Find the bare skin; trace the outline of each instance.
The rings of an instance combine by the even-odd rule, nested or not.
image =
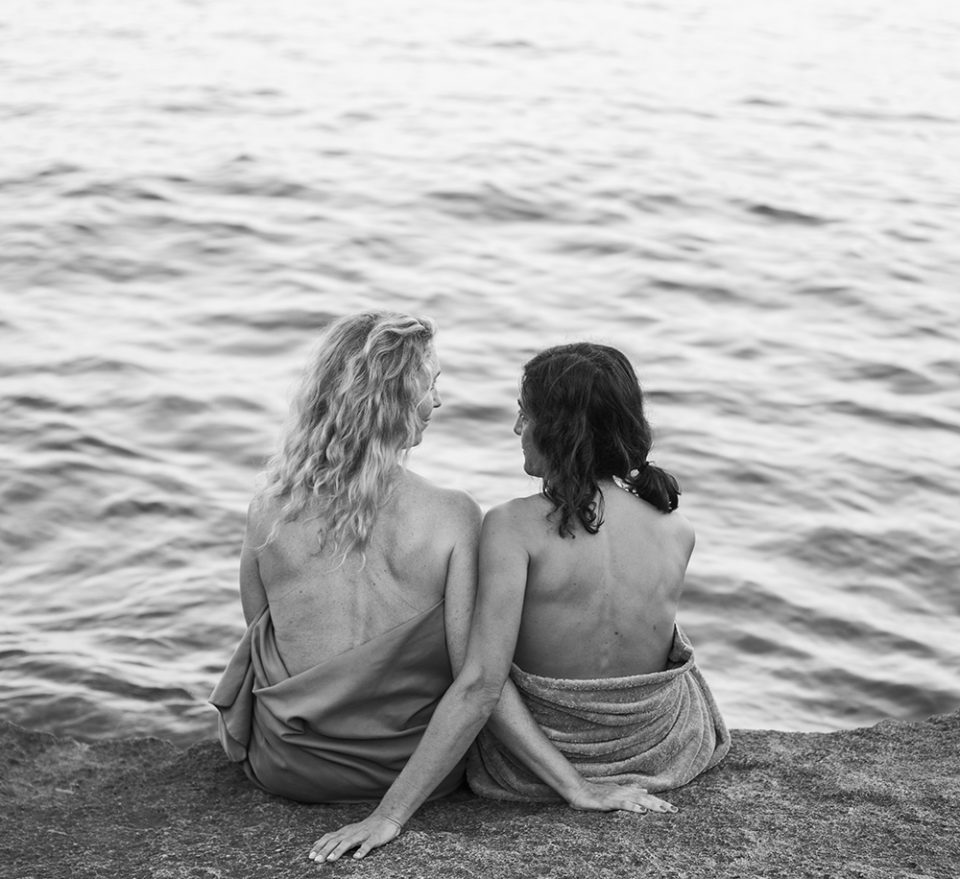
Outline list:
[[[497,515],[509,523],[502,538],[510,541],[515,533],[529,562],[515,663],[528,672],[558,678],[616,677],[662,671],[665,667],[686,570],[695,542],[694,529],[678,511],[665,515],[609,479],[599,485],[603,524],[595,535],[588,534],[578,523],[573,537],[561,537],[551,515],[552,505],[542,494],[512,501],[498,508]],[[532,424],[520,406],[513,432],[520,437],[525,473],[542,476],[543,460],[533,440]]]
[[[413,472],[398,469],[390,498],[377,516],[366,550],[366,564],[361,568],[359,556],[351,555],[344,564],[318,546],[318,522],[306,516],[281,526],[274,540],[261,548],[279,512],[275,505],[256,498],[250,506],[247,535],[241,557],[241,600],[248,624],[269,601],[279,652],[293,676],[387,631],[446,598],[446,614],[465,614],[468,622],[475,587],[476,543],[480,522],[479,506],[465,493],[438,488]]]
[[[547,518],[553,505],[540,495],[510,501],[500,512],[517,529],[529,562],[515,661],[523,669],[535,674],[560,678],[615,677],[663,671],[672,642],[674,622],[682,590],[685,570],[695,541],[691,525],[678,513],[664,514],[612,482],[602,482],[604,521],[597,535],[578,528],[574,538],[561,538],[554,522]]]
[[[378,513],[365,549],[365,565],[355,552],[341,564],[339,558],[319,545],[320,523],[306,510],[296,521],[282,524],[272,540],[266,541],[281,511],[277,503],[258,497],[250,505],[240,568],[241,603],[248,625],[269,602],[279,652],[292,676],[365,642],[445,600],[445,621],[448,631],[463,632],[468,624],[476,585],[476,555],[480,508],[466,493],[442,489],[399,465],[394,472],[388,497]],[[420,428],[414,443],[418,443],[441,400],[436,386],[440,371],[437,355],[431,348],[421,398],[417,406]]]

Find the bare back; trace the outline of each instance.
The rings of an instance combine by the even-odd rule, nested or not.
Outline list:
[[[390,498],[377,514],[366,549],[366,564],[361,567],[359,555],[353,552],[341,566],[329,551],[322,551],[318,542],[319,522],[306,514],[294,522],[282,525],[274,539],[260,549],[278,514],[276,507],[255,500],[251,507],[244,553],[252,553],[262,590],[258,605],[268,602],[280,652],[291,676],[365,642],[435,607],[444,599],[451,556],[459,545],[460,551],[475,552],[479,513],[475,503],[465,493],[442,489],[409,471],[400,472]],[[256,583],[241,574],[241,593],[248,622],[256,608]]]
[[[636,496],[608,481],[601,485],[604,495],[604,519],[598,533],[592,535],[578,527],[575,538],[559,536],[555,522],[546,520],[553,505],[540,495],[513,501],[514,520],[518,522],[517,539],[523,541],[529,559],[523,608],[514,661],[527,672],[552,677],[582,679],[626,676],[664,670],[687,565],[694,545],[694,530],[679,513],[664,514]]]

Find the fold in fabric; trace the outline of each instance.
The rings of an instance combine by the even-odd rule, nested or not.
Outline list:
[[[666,671],[642,675],[588,680],[557,679],[530,674],[513,664],[511,676],[528,708],[549,739],[586,778],[638,783],[652,792],[672,789],[686,784],[702,772],[716,765],[729,751],[730,737],[708,685],[694,661],[693,647],[677,625]],[[559,801],[560,797],[515,759],[487,728],[483,729],[468,754],[467,780],[473,792],[488,798],[516,801]]]
[[[452,681],[444,634],[443,601],[431,608],[363,644],[328,659],[302,673],[290,677],[278,650],[268,607],[251,622],[209,700],[219,710],[219,739],[229,759],[242,764],[248,776],[266,791],[303,802],[350,802],[380,799],[415,750],[438,703]],[[432,797],[453,793],[463,780],[462,762],[443,781]]]

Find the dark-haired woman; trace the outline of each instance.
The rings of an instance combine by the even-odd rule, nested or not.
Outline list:
[[[694,530],[676,510],[680,490],[674,477],[647,461],[652,439],[637,378],[624,354],[607,346],[583,343],[547,349],[525,365],[515,431],[521,438],[526,472],[543,480],[542,492],[492,508],[484,519],[480,550],[480,583],[465,657],[452,656],[458,675],[438,707],[417,750],[369,818],[320,837],[309,854],[317,860],[334,860],[356,846],[356,858],[391,840],[476,736],[468,763],[468,782],[482,796],[519,801],[566,800],[573,808],[672,811],[673,806],[647,792],[678,788],[720,761],[729,748],[729,736],[709,690],[693,660],[693,650],[675,621],[686,567],[694,545]]]

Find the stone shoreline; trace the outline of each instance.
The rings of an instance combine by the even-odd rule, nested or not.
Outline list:
[[[480,800],[467,793],[423,807],[396,842],[358,862],[348,859],[321,867],[306,859],[309,846],[324,830],[364,816],[365,805],[307,806],[268,796],[255,789],[211,740],[184,750],[157,739],[118,740],[87,744],[0,723],[0,795],[4,827],[0,839],[0,876],[4,879],[254,879],[292,879],[326,873],[344,876],[464,879],[468,877],[659,877],[677,879],[731,877],[858,877],[862,879],[955,879],[960,876],[960,710],[922,722],[884,721],[874,727],[830,733],[733,731],[733,749],[722,764],[687,786],[664,796],[680,808],[678,815],[583,814],[561,806],[516,806]]]

